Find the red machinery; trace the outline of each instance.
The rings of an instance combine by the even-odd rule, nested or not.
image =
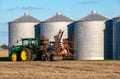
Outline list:
[[[61,41],[64,31],[60,30],[58,34],[55,36],[54,35],[55,42],[51,42],[52,45],[51,45],[47,48],[48,45],[44,45],[44,52],[45,50],[44,59],[47,60],[57,60],[70,59],[74,59],[74,57],[70,51],[71,49],[69,45],[67,40],[65,38],[61,43]]]

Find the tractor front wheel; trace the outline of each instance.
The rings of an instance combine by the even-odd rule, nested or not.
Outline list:
[[[31,53],[30,49],[26,48],[22,49],[22,51],[20,53],[20,60],[23,61],[30,61],[31,59],[32,54]]]
[[[18,57],[17,56],[17,52],[16,54],[15,52],[11,54],[11,60],[13,61],[17,61]]]

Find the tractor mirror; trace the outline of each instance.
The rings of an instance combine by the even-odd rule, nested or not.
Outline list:
[[[19,43],[19,40],[17,40],[17,43]]]

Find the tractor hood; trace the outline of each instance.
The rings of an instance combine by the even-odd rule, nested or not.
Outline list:
[[[17,53],[18,52],[22,49],[22,45],[17,46],[13,47],[12,48],[12,52],[11,50],[12,53],[15,52]]]

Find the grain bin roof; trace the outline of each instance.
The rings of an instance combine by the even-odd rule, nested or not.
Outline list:
[[[56,15],[44,21],[45,22],[73,22],[73,20],[63,15],[59,12],[57,12]]]
[[[119,16],[112,18],[115,19],[120,19],[120,14]]]
[[[108,18],[97,13],[95,12],[97,11],[92,11],[91,13],[79,20],[77,21],[103,21],[108,20]]]
[[[24,15],[17,19],[10,22],[30,22],[39,23],[40,21],[32,16],[28,13],[24,13]]]

